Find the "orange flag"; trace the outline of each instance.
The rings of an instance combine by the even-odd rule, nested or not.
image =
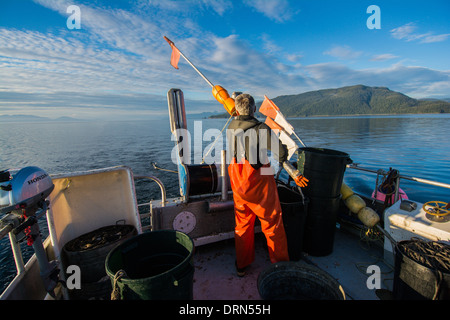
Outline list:
[[[275,103],[265,96],[264,95],[265,98],[259,110],[259,112],[275,121],[278,125],[282,127],[290,136],[294,133],[295,133],[293,127],[288,123],[278,107],[275,104]]]
[[[171,60],[170,62],[173,67],[177,69],[180,69],[178,68],[178,64],[180,57],[180,53],[178,49],[174,46],[172,44],[172,49]]]
[[[267,124],[270,128],[276,132],[278,132],[284,129],[280,126],[273,120],[269,117],[266,117],[265,124]]]
[[[164,37],[164,38],[170,45],[172,49],[171,60],[170,62],[173,67],[177,69],[180,69],[178,68],[178,64],[180,57],[180,52],[175,46],[173,42],[165,36]]]
[[[264,100],[259,110],[259,112],[273,119],[275,119],[277,115],[277,111],[279,111],[279,109],[271,100],[266,97],[268,96],[264,96],[265,99]]]

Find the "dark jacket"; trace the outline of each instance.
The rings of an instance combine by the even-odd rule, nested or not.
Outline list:
[[[270,150],[275,160],[282,162],[286,161],[288,156],[287,147],[283,144],[281,142],[272,131],[270,127],[251,116],[245,115],[234,117],[228,126],[227,135],[233,158],[238,158],[237,161],[241,160],[237,152],[244,148],[238,148],[238,142],[245,146],[245,159],[248,160],[254,169],[258,169],[264,164],[268,164],[267,150]],[[278,151],[276,148],[272,148],[272,142],[276,142],[278,145]],[[264,139],[267,141],[260,141],[260,139]]]

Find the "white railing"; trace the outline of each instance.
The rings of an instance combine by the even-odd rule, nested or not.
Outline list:
[[[416,177],[405,175],[400,174],[396,177],[395,186],[395,202],[399,200],[399,193],[400,179],[402,179],[419,182],[420,183],[436,186],[445,188],[450,189],[450,184],[434,181]],[[379,170],[375,170],[367,168],[361,167],[357,164],[350,164],[346,166],[348,168],[363,171],[377,174],[377,181],[375,191],[376,193],[378,186],[378,178],[380,175],[385,176],[389,173],[381,169]]]

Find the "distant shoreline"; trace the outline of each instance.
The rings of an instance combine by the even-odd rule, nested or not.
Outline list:
[[[397,116],[406,115],[404,116],[411,115],[450,115],[450,113],[444,112],[432,112],[428,113],[395,113],[373,114],[358,114],[336,115],[321,115],[299,116],[287,116],[284,118],[289,119],[300,119],[317,118],[338,117],[342,118],[343,117],[349,117],[372,116]],[[209,117],[206,119],[227,119],[230,115],[226,115],[224,116]],[[263,116],[258,116],[255,118],[260,119],[264,119],[267,117]]]

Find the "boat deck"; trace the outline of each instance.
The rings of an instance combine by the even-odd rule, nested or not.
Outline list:
[[[247,268],[245,277],[237,277],[234,265],[235,257],[234,240],[230,239],[215,243],[196,247],[194,255],[194,264],[195,268],[194,279],[194,300],[261,300],[257,283],[259,273],[271,265],[268,255],[263,234],[259,233],[255,235],[255,260],[251,266]],[[373,273],[365,273],[369,265],[379,265],[381,272],[381,289],[392,290],[393,276],[393,269],[383,261],[383,250],[382,246],[362,240],[355,234],[346,230],[337,229],[335,234],[334,249],[330,255],[322,257],[314,257],[305,255],[304,259],[308,262],[313,264],[329,274],[339,282],[344,289],[347,300],[380,300],[373,289],[367,289],[367,279]]]

